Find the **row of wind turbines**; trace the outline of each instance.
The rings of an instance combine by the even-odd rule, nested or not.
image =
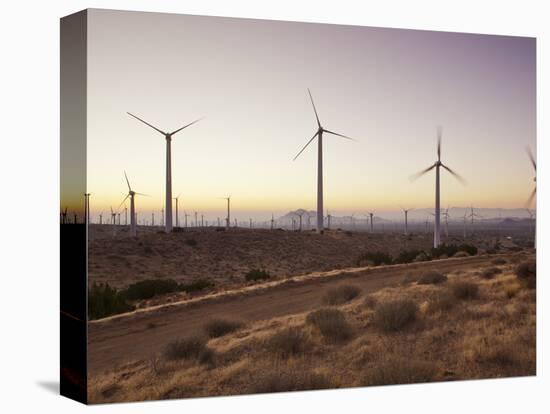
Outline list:
[[[323,138],[325,134],[337,136],[344,139],[355,141],[354,139],[342,134],[323,128],[310,90],[308,89],[309,96],[313,109],[317,125],[317,130],[305,145],[293,159],[295,161],[313,141],[317,138],[317,196],[316,229],[319,234],[323,234],[324,228],[323,157]],[[435,169],[435,198],[434,221],[434,232],[433,245],[437,248],[441,242],[441,216],[449,213],[448,211],[442,214],[441,210],[440,181],[441,169],[445,170],[464,185],[467,180],[441,161],[442,127],[437,127],[437,159],[433,164],[410,177],[412,182]],[[176,200],[176,210],[179,197],[172,197],[171,143],[173,136],[203,119],[197,119],[171,132],[164,131],[135,115],[129,112],[127,114],[165,137],[166,149],[166,171],[164,224],[165,232],[170,233],[173,229],[173,200]],[[145,196],[144,194],[133,191],[125,171],[125,178],[128,188],[128,192],[121,205],[130,199],[130,233],[135,237],[137,230],[135,200],[136,195]],[[226,229],[230,227],[231,219],[231,196],[223,197],[227,202],[227,216],[225,220]],[[405,216],[405,234],[408,234],[408,213],[412,209],[403,209]],[[536,175],[536,162],[530,150],[527,151]],[[535,180],[535,187],[528,200],[529,205],[536,194],[536,176]],[[371,227],[371,231],[373,226],[373,212],[369,212]],[[89,193],[86,198],[86,205],[89,215]],[[472,220],[474,214],[472,209]]]

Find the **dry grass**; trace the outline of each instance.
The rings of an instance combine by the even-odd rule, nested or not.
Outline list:
[[[501,269],[497,267],[491,267],[486,269],[481,272],[481,277],[483,277],[485,279],[492,279],[497,275],[502,273],[503,272],[502,269]]]
[[[163,354],[165,358],[170,361],[179,360],[196,360],[202,363],[210,363],[213,361],[214,355],[213,351],[206,346],[206,340],[199,336],[194,336],[186,338],[177,339],[167,344],[164,350]]]
[[[340,305],[350,301],[354,299],[360,295],[361,291],[357,286],[353,285],[342,285],[328,290],[323,299],[323,303],[330,305]]]
[[[350,339],[353,335],[352,328],[346,320],[344,313],[342,311],[335,309],[328,308],[324,309],[320,309],[309,314],[306,319],[307,323],[315,326],[326,339],[333,342],[344,342]]]
[[[523,279],[516,276],[515,270],[505,267],[497,279],[479,279],[480,268],[448,273],[449,282],[442,285],[398,285],[371,292],[362,300],[349,302],[339,308],[334,307],[247,324],[236,333],[209,340],[198,338],[185,342],[175,341],[170,352],[114,368],[110,372],[90,374],[89,398],[92,403],[126,401],[304,390],[371,385],[395,384],[534,375],[536,371],[536,291],[527,287]],[[395,330],[373,329],[376,312],[386,306],[400,301],[413,303],[406,306],[392,306],[392,310],[404,308],[414,309],[414,317]],[[205,352],[215,356],[215,363],[208,364],[200,363]],[[464,286],[458,290],[469,293],[456,295],[456,285]],[[460,300],[465,297],[477,300]]]
[[[418,305],[410,299],[402,299],[381,303],[376,306],[372,319],[372,323],[381,330],[387,332],[394,332],[402,329],[416,320],[418,309]]]
[[[530,260],[519,264],[515,270],[516,277],[529,288],[532,289],[536,288],[536,260]]]
[[[456,299],[466,300],[477,299],[479,296],[479,288],[477,284],[473,282],[463,281],[456,281],[451,286],[451,290]]]

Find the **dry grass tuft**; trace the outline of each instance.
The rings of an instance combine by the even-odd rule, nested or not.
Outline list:
[[[394,332],[400,330],[416,320],[418,309],[418,305],[411,300],[407,299],[398,300],[381,303],[376,307],[372,319],[373,324],[380,329],[386,332]]]
[[[315,390],[332,388],[336,387],[329,378],[322,374],[317,373],[307,368],[284,364],[277,364],[265,369],[259,370],[249,390],[252,393],[266,393],[296,391]]]
[[[472,282],[462,281],[456,281],[451,286],[451,291],[455,297],[455,298],[464,300],[475,299],[479,298],[479,289],[478,285]]]
[[[426,273],[425,273],[418,279],[417,283],[421,285],[434,284],[438,284],[446,282],[448,280],[447,276],[446,276],[439,272],[435,271],[431,271]]]
[[[334,342],[343,342],[349,340],[353,335],[352,328],[346,320],[344,313],[340,310],[328,308],[324,308],[310,313],[306,319],[306,323],[310,324],[316,327],[327,340]]]
[[[502,273],[502,269],[501,269],[497,267],[491,267],[486,269],[481,272],[481,277],[485,279],[492,279],[497,275]]]
[[[233,332],[241,328],[243,325],[241,322],[222,319],[212,319],[205,324],[204,329],[207,335],[211,338],[215,338],[220,337]]]
[[[340,305],[350,301],[354,299],[360,295],[361,291],[357,286],[353,285],[342,285],[329,290],[327,292],[323,298],[323,303],[330,305]]]
[[[491,261],[491,263],[494,265],[503,265],[507,263],[507,261],[505,259],[501,258],[496,258]]]
[[[214,356],[214,352],[206,346],[206,340],[199,336],[195,336],[186,338],[177,339],[167,344],[164,350],[163,354],[166,360],[172,361],[177,360],[195,360],[205,364],[213,362]]]
[[[536,288],[536,260],[531,260],[519,264],[515,270],[516,277],[526,285],[530,289]]]
[[[304,330],[298,327],[289,327],[278,332],[266,340],[265,344],[267,349],[274,354],[282,358],[286,358],[304,354],[311,348],[309,340]]]
[[[450,310],[456,303],[456,299],[450,290],[446,289],[435,292],[429,299],[427,311],[430,313],[433,313]]]

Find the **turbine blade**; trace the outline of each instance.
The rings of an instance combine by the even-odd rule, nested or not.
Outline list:
[[[326,133],[335,135],[349,140],[356,141],[356,140],[347,136],[334,132],[329,130],[323,129],[323,132],[327,132]]]
[[[299,156],[305,149],[313,140],[318,135],[319,131],[317,131],[314,135],[300,151],[294,158],[293,161],[297,159]]]
[[[131,188],[126,172],[124,171],[125,178],[128,186],[129,190],[132,191]]]
[[[198,122],[205,118],[200,118],[196,120],[176,130],[169,134],[172,135],[173,135],[186,128]]]
[[[433,164],[433,165],[415,174],[410,176],[410,181],[413,181],[419,178],[434,168],[435,168],[436,164]]]
[[[464,185],[467,183],[465,179],[455,172],[445,165],[443,164],[440,165],[449,172],[460,182]]]
[[[533,200],[536,195],[536,186],[531,193],[526,203],[526,205],[528,208],[531,204]]]
[[[136,116],[128,112],[126,113],[131,116],[145,124],[154,129],[163,135],[166,135],[166,133],[158,128],[150,124]]]
[[[125,201],[129,198],[127,197],[130,197],[130,194],[126,195],[126,196],[117,208],[117,211],[123,204],[124,206]],[[112,207],[111,209],[111,214],[112,212]]]
[[[319,126],[320,129],[321,127],[320,121],[314,103],[312,96],[312,95],[309,88],[308,87],[308,91],[310,98],[315,114],[318,126]]]
[[[536,161],[530,147],[526,146],[525,149],[528,156],[532,164],[535,171],[536,173]]]
[[[441,158],[441,148],[442,132],[442,128],[440,125],[437,129],[437,150],[438,160],[442,159]]]
[[[150,197],[150,195],[142,193],[135,192],[135,195],[146,196],[146,197]]]

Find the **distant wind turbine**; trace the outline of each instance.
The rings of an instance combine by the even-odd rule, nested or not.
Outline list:
[[[526,146],[526,150],[532,164],[534,171],[535,175],[533,179],[533,180],[535,184],[534,188],[527,201],[526,206],[528,210],[530,206],[536,195],[536,167],[537,167],[535,158],[530,148]],[[536,250],[536,218],[535,220],[534,241],[534,247]]]
[[[323,133],[326,133],[338,136],[346,139],[353,140],[353,139],[346,136],[326,129],[322,127],[316,110],[310,90],[308,89],[309,96],[314,110],[318,127],[317,131],[313,136],[293,159],[296,160],[309,144],[318,136],[318,160],[317,183],[317,230],[321,235],[323,232],[323,156],[323,147],[322,143]]]
[[[178,206],[179,198],[181,194],[178,194],[178,196],[173,198],[176,201],[175,206],[176,217],[175,220],[175,226],[178,227],[179,227],[179,217]]]
[[[374,233],[373,228],[373,222],[374,212],[368,212],[368,217],[370,217],[370,229],[371,233]]]
[[[172,132],[165,132],[147,122],[128,112],[127,114],[135,118],[158,132],[164,136],[166,141],[166,195],[166,209],[165,232],[171,232],[173,227],[172,222],[172,193],[171,170],[171,142],[172,136],[202,119],[202,118],[196,120]]]
[[[405,217],[405,236],[408,236],[408,213],[413,210],[415,210],[412,208],[406,209],[402,207],[401,208],[404,213]]]
[[[437,160],[434,164],[427,168],[412,176],[411,175],[411,180],[415,180],[435,168],[436,170],[435,202],[435,214],[434,237],[434,247],[437,248],[440,244],[440,217],[441,213],[440,208],[440,168],[442,167],[450,173],[462,183],[465,184],[465,180],[459,175],[441,162],[441,142],[442,130],[440,126],[437,131]]]
[[[124,172],[125,179],[128,187],[128,193],[120,205],[123,205],[126,200],[130,197],[130,216],[131,220],[130,227],[130,233],[134,238],[137,234],[137,214],[135,210],[135,195],[141,195],[146,196],[146,194],[139,193],[132,190],[129,180],[127,176],[126,172]]]

